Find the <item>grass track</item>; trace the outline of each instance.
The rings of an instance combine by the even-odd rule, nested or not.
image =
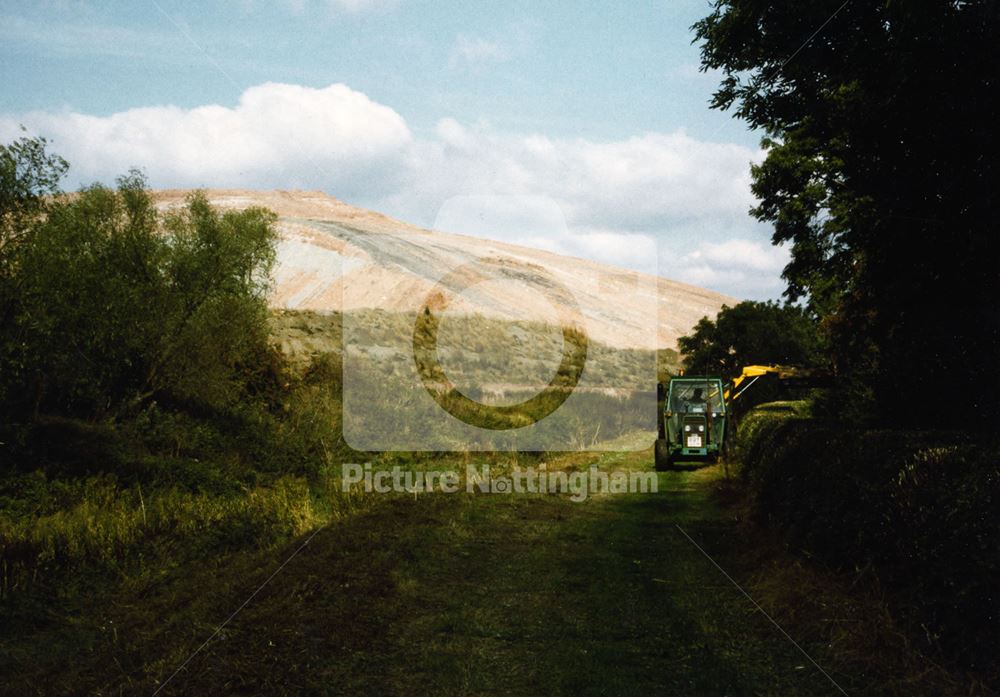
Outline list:
[[[738,578],[742,544],[734,525],[710,499],[704,484],[716,471],[662,473],[657,495],[604,496],[576,504],[559,495],[512,496],[432,495],[392,498],[377,503],[372,510],[323,530],[160,694],[362,694],[435,695],[836,694],[832,687],[678,531],[678,523]],[[75,617],[16,644],[4,642],[6,689],[19,694],[52,693],[149,694],[264,580],[299,542],[277,552],[238,555],[193,570],[185,568],[104,594],[88,606],[67,610]]]

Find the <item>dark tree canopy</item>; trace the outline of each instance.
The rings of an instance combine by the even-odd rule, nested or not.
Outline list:
[[[819,344],[815,323],[802,308],[790,305],[782,306],[772,302],[744,301],[732,307],[723,306],[715,321],[704,318],[696,325],[692,333],[679,339],[679,346],[685,357],[685,367],[688,373],[718,375],[731,379],[740,373],[743,366],[756,364],[813,365],[819,358]]]
[[[959,397],[964,405],[977,411],[976,423],[993,425],[1000,414],[1000,327],[997,220],[996,125],[1000,120],[998,66],[995,56],[1000,5],[992,0],[911,3],[885,0],[875,2],[719,0],[710,15],[694,26],[705,68],[721,69],[725,77],[712,102],[765,131],[766,160],[752,169],[754,193],[761,202],[751,213],[774,226],[774,243],[789,243],[792,257],[784,272],[789,299],[804,298],[829,332],[835,365],[844,381],[871,387],[875,396],[872,408],[881,419],[926,427],[968,422],[968,413],[927,409],[929,398],[942,391]]]
[[[267,361],[266,292],[274,256],[274,214],[261,209],[220,213],[212,209],[202,194],[192,194],[183,210],[161,216],[156,210],[141,173],[134,171],[119,179],[116,190],[95,184],[70,197],[59,193],[58,182],[67,169],[64,160],[46,153],[44,140],[24,138],[0,149],[0,217],[4,232],[0,253],[0,420],[21,423],[41,413],[90,419],[124,416],[155,398],[217,407],[227,405],[244,396]]]

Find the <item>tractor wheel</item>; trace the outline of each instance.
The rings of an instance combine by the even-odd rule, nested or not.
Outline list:
[[[668,441],[665,439],[657,439],[654,448],[654,464],[657,471],[667,470],[673,468],[673,460],[671,456]]]

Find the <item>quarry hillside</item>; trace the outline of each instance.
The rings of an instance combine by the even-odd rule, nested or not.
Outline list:
[[[440,295],[439,281],[451,272],[474,265],[480,277],[459,296],[447,297],[449,312],[477,314],[499,319],[559,322],[558,317],[582,317],[591,340],[616,348],[637,349],[675,348],[678,337],[687,333],[702,316],[714,316],[724,304],[736,304],[736,299],[698,287],[588,260],[461,234],[475,231],[460,230],[445,232],[420,228],[375,212],[352,206],[319,191],[288,191],[207,190],[208,200],[219,209],[241,209],[253,206],[265,207],[277,213],[280,236],[270,305],[276,309],[324,312],[367,310],[414,313]],[[167,190],[153,194],[160,209],[181,207],[189,191]],[[551,293],[553,284],[569,291],[576,307],[564,308],[566,293]]]

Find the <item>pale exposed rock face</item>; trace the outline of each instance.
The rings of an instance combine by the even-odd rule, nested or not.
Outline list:
[[[620,348],[674,348],[678,337],[688,332],[700,318],[717,314],[723,304],[733,305],[737,300],[716,292],[599,263],[495,241],[419,228],[383,215],[348,205],[321,192],[279,191],[208,190],[207,197],[216,207],[238,209],[254,206],[267,207],[279,215],[280,242],[271,303],[276,308],[324,311],[347,311],[371,308],[407,312],[419,311],[439,289],[436,284],[447,272],[481,258],[496,266],[508,263],[510,270],[539,269],[540,277],[511,272],[519,282],[495,278],[458,297],[449,298],[449,311],[516,319],[540,319],[553,316],[552,297],[545,294],[546,282],[555,280],[574,295],[591,339]],[[182,205],[187,191],[168,190],[154,193],[158,207],[165,209]]]

